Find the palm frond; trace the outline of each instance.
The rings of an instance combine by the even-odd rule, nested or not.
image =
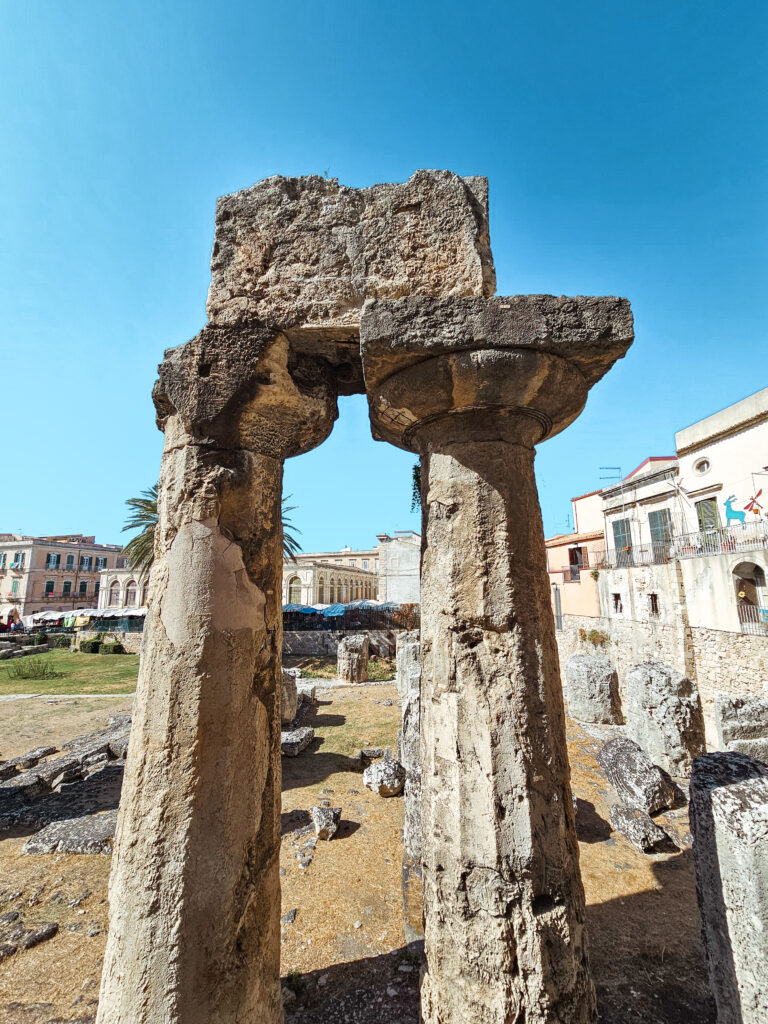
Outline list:
[[[283,558],[289,560],[296,562],[296,554],[302,550],[301,544],[299,543],[294,534],[303,532],[293,525],[292,521],[287,514],[295,510],[296,506],[285,505],[291,496],[289,495],[281,498],[281,513],[283,533]]]
[[[127,499],[125,503],[131,511],[123,531],[140,529],[140,532],[130,540],[122,551],[132,569],[149,571],[154,559],[154,547],[155,531],[158,519],[158,485],[156,484],[142,492],[142,497]]]

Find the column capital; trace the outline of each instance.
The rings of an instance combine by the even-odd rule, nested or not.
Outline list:
[[[505,298],[409,298],[367,301],[361,319],[361,349],[374,436],[416,452],[438,441],[508,439],[531,446],[561,431],[581,413],[589,390],[628,349],[633,339],[633,322],[628,300],[611,297],[516,296]]]

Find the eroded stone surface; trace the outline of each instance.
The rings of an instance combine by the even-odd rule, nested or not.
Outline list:
[[[715,698],[715,714],[719,744],[726,749],[741,753],[764,763],[768,763],[768,698],[751,696],[735,697],[722,695]]]
[[[355,683],[367,681],[368,677],[369,640],[366,635],[344,636],[339,642],[337,652],[337,675],[342,682]]]
[[[21,851],[25,854],[49,854],[53,853],[72,854],[111,854],[117,819],[117,809],[102,814],[85,816],[53,822],[27,841]]]
[[[669,779],[636,743],[626,737],[616,737],[604,745],[597,754],[597,761],[623,804],[650,814],[673,806],[675,801],[675,788]]]
[[[768,1018],[768,769],[762,764],[736,752],[706,754],[694,761],[690,785],[690,811],[698,897],[711,986],[717,1006],[718,1024],[763,1024]]]
[[[405,779],[405,770],[401,763],[390,757],[385,757],[369,765],[363,772],[363,781],[365,786],[373,792],[383,797],[391,797],[399,795],[403,790]]]
[[[656,824],[646,812],[634,807],[628,807],[621,804],[616,804],[611,807],[609,815],[611,825],[614,830],[620,833],[639,850],[644,853],[657,852],[670,845],[670,841],[664,830]]]
[[[624,711],[628,735],[639,744],[653,762],[674,776],[689,776],[693,759],[705,751],[703,712],[695,683],[671,667],[660,662],[649,661],[633,667],[625,678]]]
[[[311,815],[317,839],[330,840],[337,831],[341,818],[342,808],[336,807],[314,806],[311,811]]]
[[[294,729],[281,732],[281,751],[283,755],[293,757],[297,756],[307,748],[314,738],[314,729],[306,726],[301,726]]]
[[[299,703],[298,699],[297,682],[295,674],[285,669],[281,669],[281,722],[285,724],[293,721],[296,716]]]
[[[575,654],[567,661],[565,670],[566,692],[569,714],[577,721],[600,724],[620,724],[622,719],[618,685],[618,676],[615,668],[606,658],[585,654]]]
[[[398,741],[398,758],[406,772],[403,794],[404,804],[403,835],[403,864],[402,877],[405,938],[409,944],[423,939],[423,910],[421,862],[422,854],[420,721],[421,662],[419,632],[401,632],[397,637],[396,660],[396,683],[401,706],[401,725]]]

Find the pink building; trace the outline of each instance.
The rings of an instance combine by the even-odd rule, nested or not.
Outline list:
[[[601,614],[596,579],[591,575],[592,567],[603,553],[605,546],[602,492],[598,490],[571,499],[574,528],[574,533],[558,535],[546,540],[547,564],[554,611],[557,619],[564,615],[575,615],[597,617]]]

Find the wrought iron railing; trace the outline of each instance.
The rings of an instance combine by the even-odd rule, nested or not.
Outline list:
[[[739,605],[737,608],[742,633],[763,636],[768,636],[768,609],[759,607],[754,605]]]
[[[633,545],[618,549],[608,549],[592,553],[592,565],[598,568],[616,568],[668,563],[674,560],[768,548],[768,523],[762,520],[724,528],[700,531],[670,538],[666,541],[640,545]]]

